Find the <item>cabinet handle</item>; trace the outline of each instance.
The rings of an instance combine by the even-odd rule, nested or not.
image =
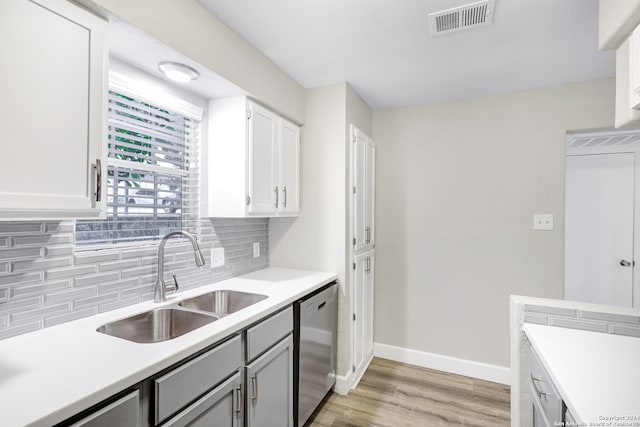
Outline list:
[[[257,374],[255,374],[251,377],[252,389],[252,394],[251,399],[255,402],[257,402],[258,398],[258,383]]]
[[[547,395],[549,394],[541,391],[540,391],[536,385],[536,381],[543,381],[539,379],[534,377],[533,374],[530,374],[530,375],[534,390],[540,399],[542,395]]]
[[[274,190],[275,194],[275,207],[278,208],[279,202],[279,197],[278,186],[276,186]]]
[[[102,175],[101,160],[100,159],[96,159],[96,163],[95,167],[96,171],[96,188],[95,201],[97,202],[101,202],[102,182],[101,184],[102,178],[101,179]]]
[[[371,228],[370,226],[366,226],[365,229],[365,241],[366,243],[370,243],[371,233],[370,234]]]
[[[283,190],[284,198],[283,207],[286,208],[287,206],[287,190],[286,185],[284,188],[283,186]]]
[[[235,408],[235,413],[236,411],[238,418],[242,412],[243,407],[242,406],[242,400],[243,402],[242,395],[242,387],[241,385],[235,389],[235,395],[236,399]]]

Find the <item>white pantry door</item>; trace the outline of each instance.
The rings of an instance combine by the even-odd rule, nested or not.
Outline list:
[[[607,154],[568,155],[566,162],[565,239],[565,299],[570,300],[632,307],[633,273],[634,201],[635,153],[614,153]]]

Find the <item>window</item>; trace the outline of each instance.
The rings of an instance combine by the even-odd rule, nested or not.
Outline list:
[[[109,91],[108,106],[107,220],[76,221],[76,246],[105,245],[155,240],[174,230],[193,230],[197,227],[199,206],[198,199],[198,155],[199,121],[188,114],[175,112],[170,108],[119,88],[112,84]]]

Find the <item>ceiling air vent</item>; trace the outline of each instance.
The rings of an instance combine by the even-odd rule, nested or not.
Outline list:
[[[466,29],[490,24],[492,21],[495,0],[485,0],[429,14],[429,19],[431,34],[432,36],[450,33]]]

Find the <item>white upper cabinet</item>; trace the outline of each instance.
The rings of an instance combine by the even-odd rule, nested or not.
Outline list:
[[[281,119],[279,128],[280,132],[279,145],[279,185],[280,197],[278,205],[278,211],[280,215],[297,215],[299,211],[300,161],[300,127],[284,119]]]
[[[299,165],[300,131],[299,127],[266,108],[243,97],[210,100],[209,109],[208,170],[208,208],[204,215],[210,217],[261,217],[294,216],[299,212]]]
[[[353,209],[353,241],[354,251],[359,251],[363,249],[368,249],[374,246],[375,242],[375,165],[375,144],[373,140],[354,126],[351,126],[352,155]]]
[[[247,214],[252,215],[274,216],[277,210],[279,190],[278,185],[278,162],[277,153],[278,145],[277,136],[278,118],[276,114],[254,103],[249,103],[248,108],[248,168],[247,172],[249,186],[247,195],[249,196]]]
[[[2,0],[0,4],[0,42],[3,61],[0,88],[3,98],[0,104],[0,129],[3,138],[0,144],[0,219],[55,218],[97,218],[105,213],[105,156],[106,114],[104,103],[106,88],[106,22],[69,2],[57,0]]]

